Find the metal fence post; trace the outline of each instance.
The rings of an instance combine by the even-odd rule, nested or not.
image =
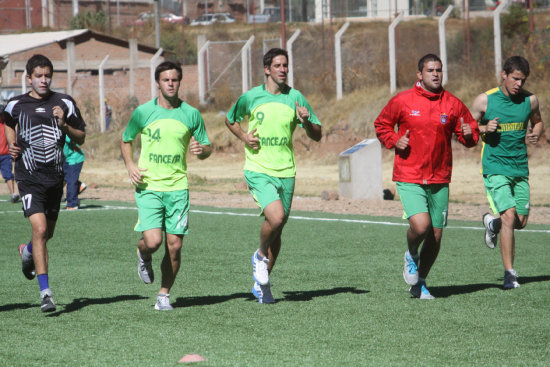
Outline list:
[[[288,78],[288,84],[290,87],[294,87],[294,61],[293,48],[293,44],[301,33],[301,29],[297,29],[294,33],[290,38],[287,43],[287,50],[289,57],[288,63],[289,67]]]
[[[351,23],[346,22],[336,34],[335,37],[335,64],[336,86],[336,99],[338,100],[342,99],[343,88],[342,84],[342,67],[341,44],[341,38]]]
[[[494,37],[494,42],[495,64],[495,71],[497,82],[501,81],[500,80],[500,73],[502,69],[502,57],[501,38],[500,15],[507,6],[508,4],[508,0],[503,0],[498,6],[493,13]]]
[[[442,61],[443,71],[443,78],[442,85],[446,84],[448,80],[448,67],[447,60],[446,39],[445,22],[454,8],[453,4],[449,6],[442,15],[439,20],[439,36],[440,56]]]
[[[396,90],[396,50],[395,33],[395,29],[400,21],[404,18],[404,13],[402,10],[399,14],[390,25],[388,30],[389,50],[389,57],[390,79],[390,93],[394,93]]]

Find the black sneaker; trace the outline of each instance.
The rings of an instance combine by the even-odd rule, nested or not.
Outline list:
[[[34,279],[36,275],[34,262],[32,254],[28,251],[26,247],[27,245],[22,243],[19,247],[19,252],[21,257],[22,265],[22,271],[25,277],[30,280]]]
[[[13,194],[11,197],[11,203],[15,204],[15,203],[19,202],[20,198],[21,197],[17,194]]]
[[[41,293],[41,311],[44,312],[51,312],[56,310],[56,308],[55,304],[53,300],[52,294],[49,288],[44,290]]]
[[[520,285],[517,280],[518,275],[514,269],[509,270],[505,271],[504,276],[504,283],[503,287],[505,290],[510,289],[518,288],[521,286]]]

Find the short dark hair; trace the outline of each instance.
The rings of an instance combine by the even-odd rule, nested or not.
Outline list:
[[[272,48],[264,55],[263,60],[264,67],[270,67],[274,58],[278,56],[282,55],[286,57],[288,62],[288,53],[286,50],[279,48]]]
[[[527,77],[528,77],[530,73],[530,69],[528,61],[524,58],[520,56],[512,56],[505,61],[503,68],[504,71],[507,75],[512,73],[516,70],[520,71],[521,72]]]
[[[422,72],[424,66],[427,62],[432,61],[439,62],[441,65],[442,63],[442,62],[440,58],[437,55],[433,54],[425,54],[418,62],[418,71]]]
[[[179,63],[178,63],[171,61],[164,61],[156,67],[155,72],[155,79],[158,83],[160,76],[160,74],[165,71],[169,70],[173,70],[175,69],[178,73],[178,80],[181,81],[182,79],[182,69]]]
[[[27,61],[26,66],[26,72],[29,77],[33,73],[35,68],[38,67],[49,67],[53,75],[54,70],[52,62],[46,56],[39,54],[35,54]]]

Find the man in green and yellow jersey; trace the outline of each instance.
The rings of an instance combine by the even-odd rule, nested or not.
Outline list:
[[[135,194],[139,218],[135,230],[141,232],[143,236],[138,242],[138,273],[143,282],[147,284],[153,283],[152,254],[159,248],[163,241],[163,231],[166,239],[164,256],[161,264],[162,280],[155,307],[156,310],[173,310],[168,296],[180,266],[180,257],[183,237],[188,231],[189,198],[187,176],[186,153],[188,149],[200,159],[206,159],[211,153],[211,148],[203,120],[198,110],[179,99],[178,93],[182,77],[182,69],[178,64],[167,61],[159,64],[155,71],[156,86],[159,91],[158,97],[140,106],[134,111],[122,137],[121,152],[131,181],[136,187]],[[141,153],[137,166],[132,159],[132,143],[139,133],[141,140]]]
[[[482,160],[482,174],[489,203],[494,214],[500,215],[497,219],[489,213],[484,214],[483,221],[485,228],[485,243],[490,248],[494,248],[497,242],[497,236],[500,232],[501,253],[504,267],[504,290],[520,287],[514,267],[515,243],[514,230],[524,228],[527,224],[530,207],[530,192],[528,179],[529,173],[526,140],[533,144],[537,144],[544,129],[537,97],[523,88],[530,71],[529,64],[523,57],[513,56],[506,60],[501,74],[502,80],[500,86],[479,95],[473,102],[472,115],[479,123],[483,141]]]
[[[281,248],[281,234],[289,215],[293,196],[296,170],[292,136],[297,126],[304,128],[308,137],[317,142],[322,138],[321,123],[302,94],[286,84],[288,69],[288,55],[286,50],[275,48],[268,51],[264,56],[263,61],[266,80],[265,84],[253,88],[242,95],[231,108],[226,117],[226,124],[232,133],[245,143],[245,158],[244,175],[250,191],[265,218],[260,231],[260,246],[252,257],[254,283],[252,291],[259,303],[273,303],[274,299],[271,294],[269,277]],[[248,127],[246,131],[240,126],[244,117],[248,117]]]

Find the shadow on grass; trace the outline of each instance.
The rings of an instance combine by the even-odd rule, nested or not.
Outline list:
[[[82,298],[74,299],[72,303],[65,305],[64,309],[47,314],[49,316],[58,316],[62,314],[77,311],[87,306],[94,305],[107,304],[136,300],[149,299],[146,297],[135,295],[120,295],[120,296],[105,298]],[[9,304],[0,306],[0,312],[26,309],[33,308],[39,308],[40,304],[20,303],[15,304]],[[59,310],[60,306],[58,303],[57,307]]]
[[[83,205],[81,204],[79,208],[80,209],[91,209],[104,208],[104,205],[96,204],[87,204]]]
[[[148,299],[149,297],[140,296],[136,295],[120,295],[115,297],[99,298],[80,298],[74,299],[72,303],[65,305],[64,309],[53,312],[48,314],[47,316],[52,317],[60,316],[61,314],[68,313],[80,310],[85,307],[93,305],[111,304],[113,303],[139,300]],[[59,305],[57,307],[59,310]]]
[[[336,288],[320,290],[304,291],[291,291],[283,292],[285,296],[283,301],[309,301],[317,297],[321,297],[330,296],[343,293],[362,294],[366,294],[371,291],[358,289],[354,287],[336,287]]]
[[[243,299],[249,301],[257,301],[250,291],[246,293],[236,293],[229,295],[190,297],[181,297],[177,298],[175,303],[172,304],[175,308],[211,305],[221,303],[235,299]],[[278,302],[283,301],[309,301],[316,297],[324,297],[342,293],[365,294],[370,292],[367,290],[361,290],[351,287],[338,287],[333,289],[306,291],[284,292],[284,298],[274,299]]]
[[[444,298],[456,295],[472,293],[492,288],[503,289],[502,283],[504,278],[500,278],[498,283],[487,283],[471,284],[463,285],[443,286],[439,286],[429,287],[430,292],[437,298]],[[550,275],[543,275],[541,276],[529,276],[531,277],[520,276],[518,280],[520,284],[526,284],[535,282],[539,282],[550,281]]]
[[[241,298],[247,300],[255,300],[255,297],[250,293],[235,293],[228,295],[215,295],[192,297],[178,297],[175,303],[171,304],[176,308],[180,308],[198,306],[212,305],[232,300]]]
[[[8,304],[0,306],[0,312],[12,311],[16,310],[20,310],[37,307],[37,305],[36,304],[24,303],[16,303],[14,304]]]

